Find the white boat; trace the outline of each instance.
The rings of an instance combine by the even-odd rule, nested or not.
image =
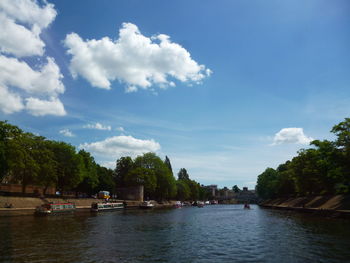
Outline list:
[[[204,207],[204,202],[202,201],[197,201],[197,207],[201,208]]]
[[[183,205],[181,201],[176,201],[174,205],[175,208],[181,208]]]
[[[123,209],[124,208],[124,204],[123,203],[111,202],[103,202],[99,203],[92,203],[91,206],[91,211],[94,212],[104,211],[115,210]]]
[[[154,204],[151,203],[151,201],[146,201],[142,202],[139,206],[141,209],[150,209],[154,207]]]

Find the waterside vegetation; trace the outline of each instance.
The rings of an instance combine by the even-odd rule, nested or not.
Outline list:
[[[277,169],[267,168],[263,173],[258,176],[256,191],[260,198],[265,199],[270,199],[284,197],[319,195],[350,194],[350,118],[345,118],[345,120],[334,126],[331,131],[336,137],[335,141],[323,140],[315,140],[310,143],[311,148],[298,150],[298,155],[292,159],[278,166]]]
[[[146,153],[133,159],[129,156],[122,157],[116,160],[116,166],[114,170],[98,165],[90,153],[82,149],[78,151],[75,147],[67,143],[47,139],[29,132],[25,132],[18,127],[10,124],[5,121],[0,121],[0,182],[5,181],[9,183],[20,183],[24,194],[28,185],[37,185],[43,187],[44,195],[48,187],[53,187],[61,193],[68,192],[83,193],[89,196],[101,190],[106,190],[116,194],[116,189],[125,187],[143,185],[145,198],[160,200],[170,199],[189,200],[208,199],[211,193],[196,181],[191,180],[185,168],[180,169],[177,180],[175,179],[169,158],[166,156],[164,161],[154,153]]]

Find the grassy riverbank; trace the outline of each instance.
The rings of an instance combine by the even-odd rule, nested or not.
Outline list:
[[[287,210],[294,210],[304,212],[316,213],[325,215],[344,216],[350,218],[350,195],[330,195],[326,196],[310,196],[306,197],[286,198],[280,198],[267,200],[261,203],[260,206],[268,208],[282,209]]]

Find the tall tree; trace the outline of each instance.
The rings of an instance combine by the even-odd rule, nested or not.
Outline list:
[[[178,180],[189,180],[189,176],[186,169],[185,168],[181,168],[178,173]]]
[[[167,166],[173,176],[173,172],[170,160],[168,157],[167,155],[164,162],[166,166]]]
[[[122,157],[118,159],[116,163],[116,167],[114,171],[115,183],[117,187],[125,187],[126,185],[125,178],[129,172],[130,172],[134,165],[134,163],[131,157],[127,156],[128,157]]]

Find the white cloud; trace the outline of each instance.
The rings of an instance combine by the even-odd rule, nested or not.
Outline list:
[[[182,82],[193,82],[198,83],[211,74],[211,70],[193,60],[189,52],[178,44],[171,41],[169,36],[161,34],[149,38],[141,34],[137,26],[130,23],[123,23],[122,27],[119,31],[119,39],[115,40],[105,37],[101,39],[83,40],[78,34],[74,33],[68,34],[64,42],[68,50],[67,52],[72,56],[70,67],[73,77],[81,76],[90,82],[92,86],[100,88],[109,89],[112,81],[118,80],[126,84],[126,92],[134,92],[139,88],[147,89],[154,85],[164,88],[168,86],[173,86],[176,84],[167,78],[177,79]]]
[[[24,108],[21,97],[17,94],[16,94],[9,92],[7,88],[0,85],[0,108],[4,113],[8,114],[20,111]]]
[[[94,154],[101,156],[110,160],[115,160],[120,157],[128,155],[134,157],[142,154],[148,152],[156,152],[160,150],[160,144],[152,139],[153,140],[145,140],[137,139],[131,136],[115,136],[113,137],[109,137],[104,140],[91,143],[85,143],[80,145],[79,148],[84,149]]]
[[[49,100],[43,100],[36,98],[31,97],[26,99],[26,108],[32,115],[37,116],[51,115],[62,116],[66,115],[66,112],[62,103],[58,98],[52,98]]]
[[[43,55],[45,44],[40,38],[40,34],[55,18],[57,14],[53,4],[46,3],[40,7],[36,0],[2,0],[0,3],[0,23],[2,26],[0,33],[0,51],[3,52],[12,54],[18,57],[37,55]]]
[[[301,144],[307,145],[308,144],[314,139],[306,136],[302,128],[283,128],[277,133],[275,135],[273,139],[273,145],[284,144],[286,143]]]
[[[96,122],[98,123],[92,124],[88,124],[83,126],[83,128],[93,129],[102,130],[108,130],[110,131],[112,129],[111,126],[104,126],[100,123]]]
[[[64,86],[61,80],[63,76],[60,72],[59,68],[56,64],[53,58],[47,57],[47,64],[41,66],[41,68],[37,71],[33,70],[28,64],[15,58],[11,58],[0,55],[0,85],[18,88],[23,90],[30,94],[47,95],[52,96],[56,96],[59,94],[64,93]]]
[[[63,129],[59,131],[59,133],[67,137],[74,137],[75,135],[68,129]]]
[[[59,94],[63,94],[65,90],[62,80],[63,76],[53,58],[47,57],[47,63],[34,65],[35,69],[25,62],[17,59],[26,56],[43,56],[44,52],[45,44],[40,37],[41,32],[51,24],[57,15],[54,5],[45,1],[39,2],[35,0],[0,0],[0,22],[1,26],[0,35],[0,73],[0,92],[2,96],[0,99],[0,110],[6,114],[17,112],[25,109],[31,114],[35,116],[51,115],[62,116],[66,114],[63,104],[58,98]],[[4,56],[10,54],[15,57]],[[25,106],[22,101],[26,101]]]

